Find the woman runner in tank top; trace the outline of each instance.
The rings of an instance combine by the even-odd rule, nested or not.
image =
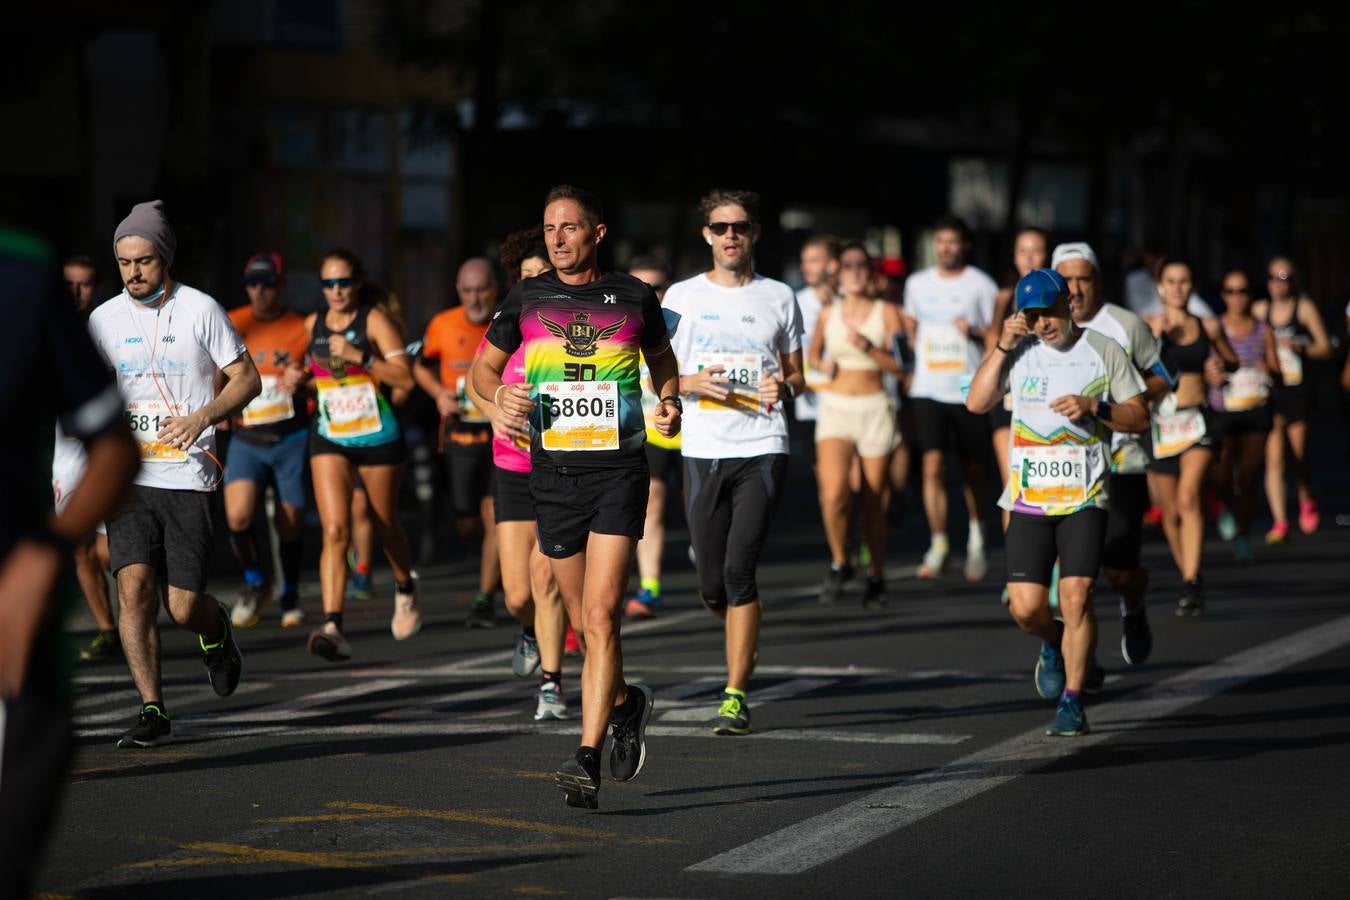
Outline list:
[[[1238,360],[1216,320],[1201,320],[1186,310],[1194,281],[1188,263],[1171,259],[1161,267],[1159,282],[1164,312],[1148,321],[1160,341],[1163,360],[1177,375],[1175,390],[1157,403],[1151,414],[1152,460],[1147,473],[1150,487],[1162,510],[1164,531],[1174,560],[1186,586],[1175,610],[1178,616],[1199,615],[1203,607],[1201,565],[1205,522],[1201,501],[1202,488],[1216,444],[1215,429],[1206,398],[1204,370],[1211,346],[1229,370],[1238,368]]]
[[[1320,523],[1318,508],[1311,490],[1306,455],[1310,389],[1305,379],[1305,359],[1327,359],[1331,352],[1328,336],[1316,304],[1298,291],[1295,268],[1287,258],[1275,257],[1268,265],[1268,299],[1256,302],[1252,315],[1264,321],[1274,332],[1279,365],[1279,377],[1272,389],[1273,422],[1266,450],[1266,493],[1274,524],[1266,536],[1266,544],[1281,544],[1287,539],[1288,531],[1285,446],[1289,449],[1288,468],[1292,470],[1298,491],[1300,530],[1306,534],[1316,531]]]
[[[407,450],[392,410],[379,388],[382,383],[395,388],[411,388],[413,381],[402,335],[396,323],[384,312],[361,303],[364,276],[360,260],[348,250],[333,250],[322,258],[320,272],[326,308],[306,318],[311,337],[308,364],[317,394],[315,422],[310,444],[313,487],[323,532],[320,572],[325,623],[309,636],[309,652],[332,661],[349,658],[352,652],[343,631],[343,606],[347,577],[346,555],[350,539],[353,484],[358,473],[366,488],[376,529],[395,579],[395,609],[390,628],[396,640],[406,639],[417,632],[421,626],[407,536],[398,521],[399,493]]]
[[[1238,370],[1228,373],[1220,358],[1212,353],[1205,364],[1209,406],[1215,411],[1214,422],[1221,442],[1217,458],[1211,470],[1211,485],[1224,504],[1217,523],[1222,538],[1233,541],[1235,558],[1241,563],[1251,559],[1249,535],[1257,482],[1264,463],[1266,441],[1271,427],[1270,385],[1272,373],[1278,370],[1273,330],[1251,314],[1252,302],[1249,279],[1240,269],[1225,273],[1220,291],[1226,308],[1219,322],[1239,360]]]

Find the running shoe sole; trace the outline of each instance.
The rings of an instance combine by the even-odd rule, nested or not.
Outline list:
[[[737,726],[734,719],[719,719],[714,725],[712,729],[713,733],[717,735],[748,735],[751,731],[751,727],[748,722],[743,726]]]
[[[1053,725],[1046,729],[1045,734],[1052,737],[1075,737],[1088,734],[1090,730],[1086,718],[1081,725],[1075,730],[1058,730]]]
[[[311,654],[333,662],[344,661],[350,659],[350,653],[343,655],[340,651],[337,644],[327,635],[317,631],[309,637],[308,644],[308,649]]]
[[[598,797],[599,785],[575,761],[570,761],[555,773],[555,783],[563,792],[567,806],[593,810],[599,808]]]

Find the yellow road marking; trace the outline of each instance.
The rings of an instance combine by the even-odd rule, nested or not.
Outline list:
[[[484,825],[514,830],[555,833],[584,838],[601,839],[620,837],[614,832],[576,826],[557,825],[454,810],[418,809],[371,803],[334,801],[326,804],[328,808],[365,811],[373,818],[424,818]]]
[[[529,895],[563,895],[567,892],[555,890],[547,887],[537,885],[520,885],[513,888],[513,893]]]
[[[487,774],[515,778],[538,780],[551,780],[555,777],[554,773],[537,770],[514,770],[502,768],[486,768],[479,770]]]

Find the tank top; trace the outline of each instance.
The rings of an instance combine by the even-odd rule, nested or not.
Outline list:
[[[339,445],[356,447],[377,446],[401,439],[400,430],[388,401],[380,391],[377,379],[361,365],[330,356],[328,349],[328,339],[333,333],[326,323],[326,311],[316,314],[308,354],[308,362],[317,394],[316,431],[322,437]],[[367,334],[368,307],[362,307],[342,335],[354,346],[365,353],[372,350]]]
[[[1287,388],[1299,387],[1303,382],[1303,365],[1304,351],[1312,338],[1311,332],[1298,318],[1298,300],[1294,301],[1289,321],[1283,325],[1274,325],[1271,318],[1275,304],[1273,300],[1267,300],[1266,325],[1272,328],[1277,342],[1277,355],[1279,360],[1283,386]],[[1291,346],[1282,346],[1278,343],[1282,340],[1293,342]]]
[[[878,371],[880,367],[868,354],[854,345],[849,339],[848,326],[843,317],[843,301],[838,301],[829,307],[824,335],[825,355],[834,361],[839,369],[863,371]],[[878,300],[872,302],[872,308],[862,326],[857,328],[857,332],[877,347],[885,350],[885,327],[882,307],[883,301]]]
[[[1263,404],[1268,392],[1265,376],[1262,368],[1265,358],[1265,341],[1268,325],[1257,319],[1248,335],[1238,336],[1221,323],[1227,338],[1239,360],[1239,370],[1229,374],[1223,386],[1208,385],[1208,401],[1212,410],[1237,411],[1254,408]]]
[[[1198,336],[1195,341],[1187,344],[1178,344],[1173,342],[1164,335],[1163,346],[1175,370],[1179,373],[1188,373],[1203,374],[1205,361],[1209,354],[1209,340],[1203,326],[1198,323]]]

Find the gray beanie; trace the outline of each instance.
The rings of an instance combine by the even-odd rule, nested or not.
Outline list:
[[[139,236],[153,244],[165,267],[172,266],[176,249],[176,238],[174,230],[164,214],[164,205],[160,199],[136,204],[128,215],[117,227],[114,234],[114,254],[118,240],[128,236]]]

